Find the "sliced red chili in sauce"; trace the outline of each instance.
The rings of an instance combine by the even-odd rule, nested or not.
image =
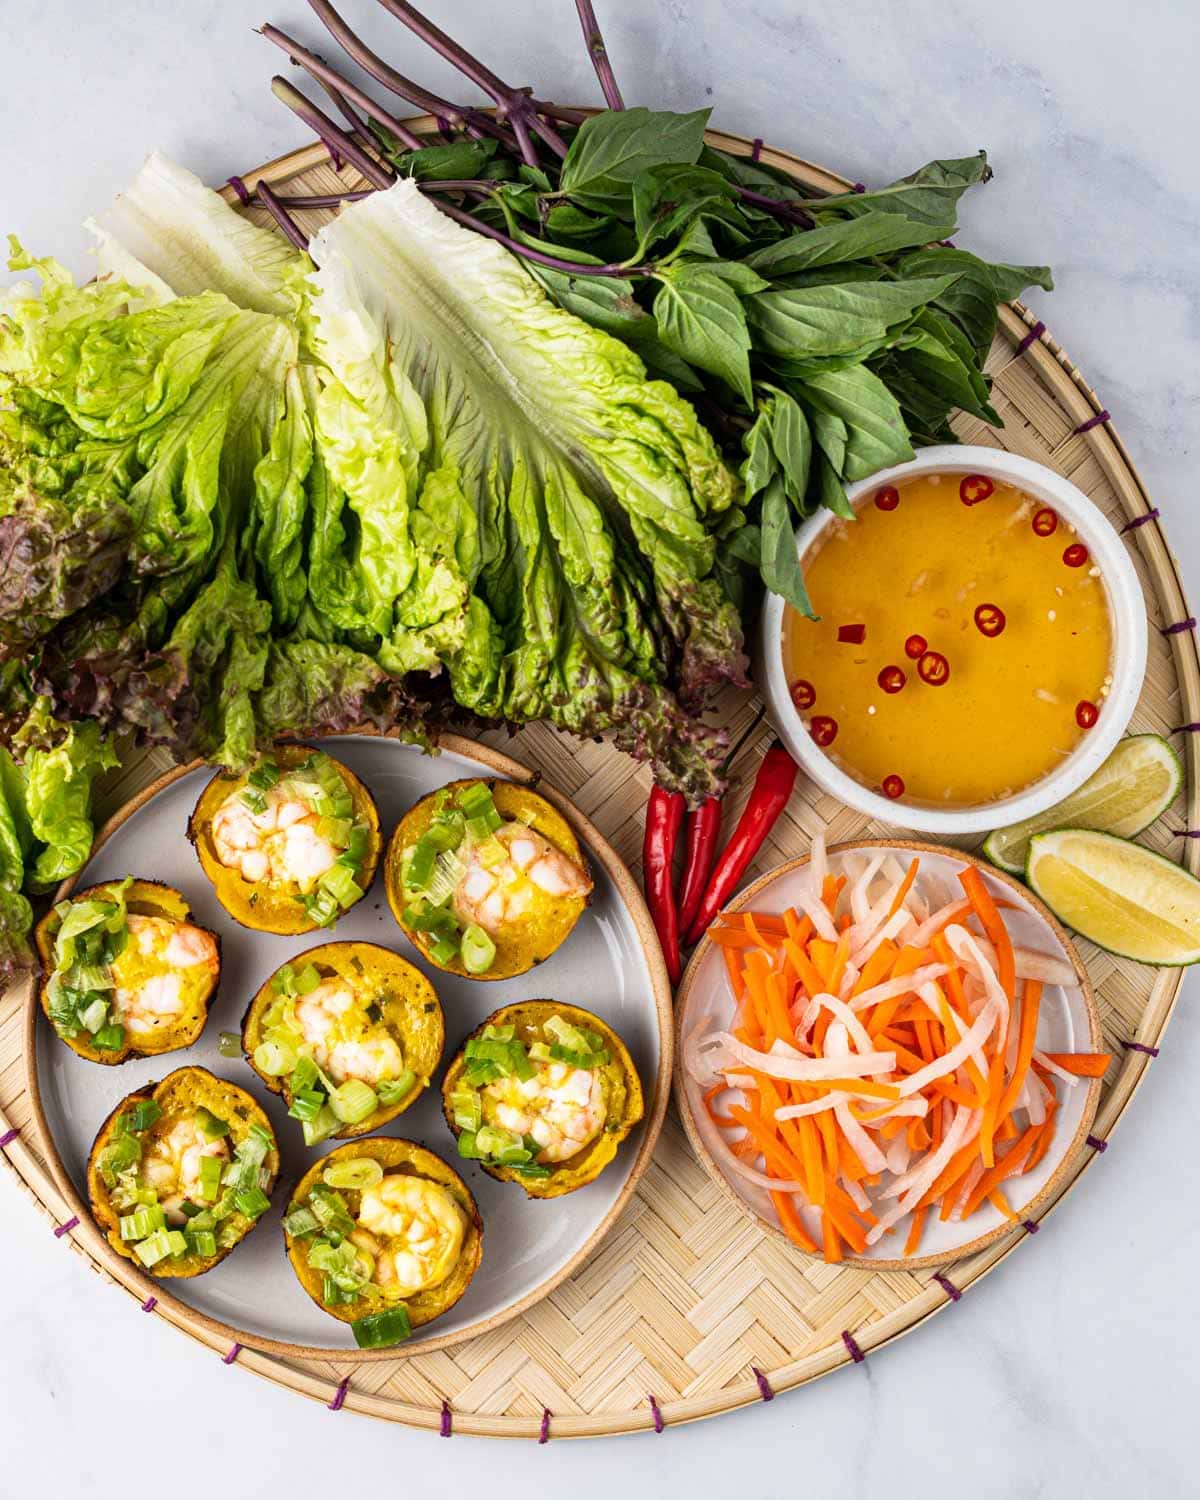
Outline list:
[[[892,694],[900,692],[905,686],[907,678],[903,669],[897,665],[887,665],[878,673],[877,682],[879,686],[885,693]]]
[[[898,490],[892,486],[884,486],[877,491],[874,497],[875,506],[882,511],[893,511],[898,507],[900,498]]]
[[[928,643],[925,637],[919,634],[912,634],[905,640],[905,653],[911,659],[916,660],[925,654],[928,649]]]
[[[1082,700],[1076,705],[1075,714],[1076,721],[1081,729],[1089,729],[1095,725],[1099,716],[1099,708],[1089,700]]]
[[[1005,613],[999,606],[989,603],[982,603],[974,609],[974,622],[980,633],[989,638],[998,637],[1004,630],[1007,624]]]
[[[840,643],[861,644],[866,640],[866,624],[856,623],[838,626],[837,638]]]
[[[794,682],[790,690],[792,700],[796,708],[803,713],[812,707],[816,700],[816,689],[810,681],[801,679]]]
[[[905,784],[902,778],[896,774],[891,774],[884,778],[882,785],[883,794],[890,799],[895,800],[902,796],[905,790]]]
[[[1056,531],[1058,524],[1057,514],[1053,510],[1046,508],[1042,508],[1035,513],[1032,519],[1032,529],[1038,536],[1049,537]]]
[[[1062,560],[1068,567],[1077,568],[1082,566],[1088,561],[1089,555],[1087,548],[1081,543],[1076,542],[1069,545],[1062,554]]]
[[[946,657],[941,653],[933,651],[926,651],[919,660],[917,668],[919,676],[926,684],[934,686],[944,685],[948,680],[950,673],[950,665]]]
[[[825,747],[831,744],[836,738],[839,727],[836,720],[827,716],[814,716],[810,722],[809,728],[812,739],[818,746]]]
[[[983,475],[973,474],[965,476],[961,481],[959,488],[960,497],[963,503],[969,506],[979,503],[994,493],[995,485],[991,479]]]

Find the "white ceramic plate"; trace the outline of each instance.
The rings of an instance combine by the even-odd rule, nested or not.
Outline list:
[[[1044,986],[1036,1044],[1042,1052],[1101,1051],[1102,1041],[1095,1004],[1082,962],[1059,923],[1024,887],[978,860],[938,846],[872,841],[836,846],[829,851],[830,871],[839,875],[846,856],[865,848],[891,850],[905,867],[918,852],[922,870],[957,888],[959,872],[970,862],[980,868],[997,898],[1017,905],[1004,915],[1015,943],[1068,961],[1080,980],[1071,987]],[[704,1112],[699,1084],[687,1075],[683,1062],[686,1040],[697,1030],[725,1029],[734,1016],[735,1004],[720,949],[706,937],[696,949],[677,995],[678,1098],[688,1135],[710,1174],[744,1210],[780,1234],[779,1219],[767,1193],[734,1173],[726,1173],[705,1143],[718,1130]],[[1019,1218],[1038,1218],[1068,1161],[1080,1150],[1092,1121],[1101,1088],[1099,1079],[1068,1086],[1060,1081],[1058,1123],[1050,1150],[1034,1170],[1005,1184],[1006,1196]],[[986,1202],[968,1220],[942,1223],[931,1216],[926,1222],[919,1256],[899,1256],[909,1220],[903,1220],[893,1236],[885,1236],[862,1256],[846,1255],[846,1262],[913,1268],[944,1263],[976,1251],[1013,1228],[1001,1212]],[[749,887],[729,908],[781,913],[793,906],[807,860],[794,861]],[[801,1213],[820,1244],[819,1220],[806,1206]]]
[[[663,1114],[671,1051],[669,990],[658,949],[643,942],[653,930],[628,871],[576,812],[572,821],[587,851],[596,883],[594,901],[558,952],[532,972],[506,981],[478,982],[445,974],[426,963],[397,927],[387,905],[380,873],[366,898],[336,924],[336,939],[367,940],[393,948],[430,975],[446,1013],[446,1050],[433,1087],[378,1134],[410,1137],[452,1162],[475,1194],[484,1223],[484,1258],[467,1292],[451,1311],[384,1356],[470,1337],[549,1291],[603,1234],[649,1156]],[[292,1186],[314,1158],[339,1144],[332,1140],[313,1152],[304,1148],[299,1126],[241,1058],[225,1059],[217,1052],[220,1031],[239,1031],[244,1009],[261,984],[281,963],[331,935],[275,936],[242,929],[221,907],[186,837],[187,818],[212,772],[206,767],[172,781],[118,827],[78,878],[79,887],[128,874],[164,881],[184,892],[198,921],[222,934],[222,979],[204,1034],[193,1048],[113,1067],[89,1063],[58,1042],[39,1010],[36,1020],[36,1070],[45,1121],[68,1178],[86,1203],[85,1162],[95,1133],[112,1108],[130,1091],[183,1065],[198,1064],[250,1091],[268,1111],[281,1145],[282,1169],[272,1208],[248,1239],[214,1270],[193,1280],[154,1282],[124,1260],[115,1269],[161,1302],[172,1295],[244,1344],[302,1346],[344,1354],[355,1349],[349,1327],[325,1315],[303,1291],[284,1255],[280,1215]],[[554,998],[591,1008],[613,1027],[629,1047],[646,1095],[646,1117],[597,1181],[564,1197],[542,1202],[527,1200],[518,1186],[496,1182],[472,1162],[460,1161],[440,1108],[439,1077],[467,1034],[496,1008],[528,998]],[[495,753],[477,747],[489,762],[444,750],[436,759],[391,739],[350,736],[322,743],[362,779],[377,800],[385,840],[411,803],[455,777],[498,774]]]

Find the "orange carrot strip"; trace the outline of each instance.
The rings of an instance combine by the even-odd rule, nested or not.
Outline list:
[[[1000,1183],[1024,1170],[1027,1159],[1035,1148],[1045,1127],[1044,1121],[1042,1125],[1029,1127],[1019,1139],[1000,1160],[978,1180],[964,1207],[964,1217],[969,1216]]]
[[[793,1157],[784,1144],[758,1116],[739,1105],[730,1105],[729,1112],[736,1122],[744,1127],[760,1149],[770,1168],[785,1180],[799,1180],[803,1178],[803,1165]]]
[[[1001,1189],[995,1189],[989,1196],[989,1201],[1006,1217],[1014,1223],[1019,1222],[1018,1215],[1013,1211]]]
[[[1032,1059],[1037,1029],[1042,991],[1041,982],[1034,980],[1026,980],[1023,987],[1017,1051],[1011,1076],[997,1107],[997,1120],[1005,1120],[1011,1113],[1022,1091]]]
[[[770,1196],[784,1230],[790,1240],[806,1251],[815,1252],[817,1248],[816,1243],[807,1232],[791,1194],[771,1191]]]
[[[765,989],[771,1041],[777,1039],[793,1045],[796,1039],[795,1029],[790,1020],[783,976],[777,973],[771,973],[766,980]]]
[[[806,993],[810,997],[822,991],[825,987],[820,974],[800,943],[789,938],[785,941],[784,949],[790,964]]]
[[[996,952],[999,983],[1012,1004],[1015,994],[1015,956],[1010,936],[993,898],[979,869],[975,866],[968,866],[959,876],[960,882],[985,933]]]
[[[910,1226],[903,1253],[907,1256],[915,1254],[919,1246],[927,1213],[927,1208],[918,1208],[911,1216]]]
[[[821,1213],[822,1227],[822,1252],[827,1263],[834,1264],[840,1263],[843,1259],[841,1244],[827,1207]]]
[[[899,954],[899,949],[889,940],[884,940],[867,959],[850,995],[855,996],[882,982],[891,975],[892,968]]]
[[[849,954],[849,939],[847,933],[843,932],[839,938],[835,950],[829,973],[828,984],[830,993],[836,995],[840,986],[845,970]]]
[[[706,1111],[713,1122],[723,1126],[732,1126],[737,1123],[732,1117],[715,1111],[712,1104],[714,1097],[726,1091],[730,1086],[724,1082],[718,1082],[703,1094],[702,1098]]]
[[[1096,1054],[1078,1053],[1070,1054],[1046,1053],[1046,1058],[1063,1069],[1077,1076],[1091,1078],[1102,1077],[1112,1059],[1112,1054]]]
[[[919,858],[914,858],[910,864],[903,880],[892,902],[888,915],[889,919],[897,913],[903,905],[911,889],[919,869]]]

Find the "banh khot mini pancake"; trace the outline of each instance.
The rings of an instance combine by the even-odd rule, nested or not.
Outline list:
[[[309,1146],[334,1135],[340,1138],[369,1134],[406,1110],[428,1085],[443,1053],[443,1012],[432,984],[419,970],[391,950],[367,942],[335,942],[308,949],[280,967],[261,988],[246,1012],[242,1032],[243,1050],[254,1069],[272,1091],[283,1095]]]
[[[497,1180],[520,1183],[529,1197],[555,1198],[592,1182],[614,1158],[621,1143],[643,1116],[641,1083],[627,1048],[612,1028],[586,1009],[549,1000],[532,1000],[500,1008],[468,1038],[445,1074],[442,1109],[457,1140],[460,1157],[475,1160]]]
[[[163,884],[129,878],[86,888],[54,906],[36,927],[36,942],[42,969],[40,1004],[59,1038],[84,1059],[114,1065],[133,1057],[158,1055],[191,1046],[203,1031],[221,970],[218,936],[190,921],[190,907],[181,893]]]
[[[522,973],[548,958],[564,942],[590,900],[594,885],[578,842],[569,824],[547,799],[527,787],[507,781],[474,779],[453,782],[417,802],[400,822],[389,843],[384,871],[389,902],[398,923],[424,956],[439,967],[465,977],[502,980]]]
[[[406,1139],[376,1137],[344,1144],[313,1165],[296,1187],[283,1222],[288,1256],[299,1280],[312,1299],[333,1317],[350,1324],[359,1347],[384,1347],[403,1341],[412,1330],[444,1314],[465,1292],[481,1259],[483,1226],[473,1196],[456,1171],[434,1153]]]
[[[185,1067],[132,1093],[119,1104],[99,1131],[88,1160],[87,1185],[93,1216],[115,1251],[160,1278],[190,1278],[208,1271],[236,1247],[267,1210],[279,1168],[278,1145],[265,1113],[247,1092],[198,1067]]]
[[[243,927],[283,935],[297,935],[330,926],[365,894],[373,879],[382,846],[377,809],[366,787],[348,768],[324,752],[301,745],[280,745],[244,773],[219,772],[207,785],[189,822],[189,837],[222,905]]]

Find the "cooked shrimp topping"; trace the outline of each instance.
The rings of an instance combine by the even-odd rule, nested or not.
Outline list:
[[[352,1243],[373,1260],[372,1279],[390,1296],[407,1297],[444,1282],[459,1259],[467,1223],[461,1207],[442,1185],[407,1174],[390,1174],[362,1192],[356,1229],[350,1237]]]
[[[496,853],[492,838],[471,846],[454,897],[455,911],[464,922],[478,925],[495,938],[506,925],[522,919],[536,902],[586,897],[592,890],[592,881],[587,872],[539,833],[522,822],[507,821],[492,836],[501,847],[499,859],[489,857]]]
[[[191,923],[131,913],[127,918],[128,942],[111,963],[114,1017],[134,1035],[144,1036],[179,1020],[189,1001],[208,986],[218,966],[218,949],[213,935]]]
[[[312,1047],[314,1062],[338,1084],[353,1078],[372,1085],[400,1076],[405,1070],[403,1053],[396,1040],[370,1021],[365,1003],[343,979],[326,979],[296,1002],[296,1020],[305,1039]]]
[[[605,1098],[599,1071],[577,1068],[563,1062],[550,1062],[539,1067],[534,1075],[523,1082],[512,1074],[490,1082],[482,1090],[488,1116],[493,1116],[496,1124],[534,1141],[540,1149],[536,1159],[539,1164],[562,1162],[581,1150],[599,1135],[605,1121]]]
[[[257,813],[245,804],[241,792],[233,792],[222,804],[213,817],[212,836],[218,859],[227,867],[238,871],[246,880],[256,884],[295,884],[303,894],[309,892],[337,860],[339,851],[317,831],[318,815],[307,802],[275,786],[264,794],[265,810]]]
[[[143,1160],[142,1171],[146,1184],[156,1191],[169,1223],[177,1225],[187,1222],[183,1207],[185,1200],[201,1202],[202,1192],[200,1160],[205,1157],[230,1158],[226,1137],[210,1139],[203,1134],[195,1117],[187,1115],[175,1122],[168,1131],[155,1135]]]

